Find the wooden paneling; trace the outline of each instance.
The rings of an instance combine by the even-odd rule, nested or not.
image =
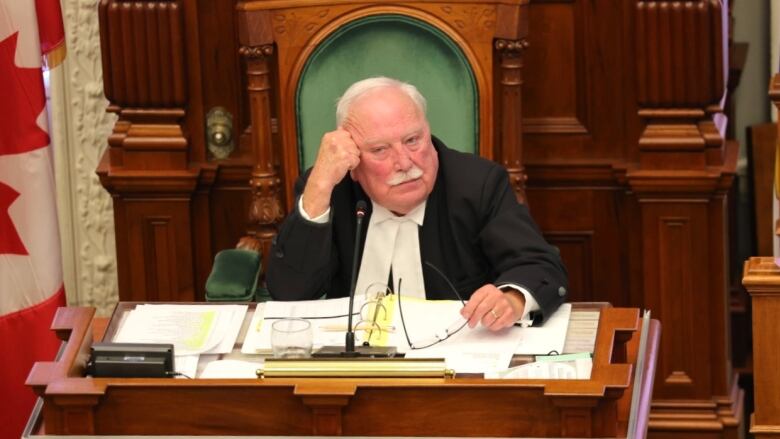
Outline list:
[[[629,28],[622,23],[632,7],[631,2],[618,2],[611,0],[558,0],[552,1],[532,0],[529,9],[529,31],[524,90],[524,161],[526,166],[577,161],[597,162],[610,164],[624,157],[631,137],[626,119],[635,117],[632,110],[637,103],[626,96],[624,89],[633,90],[630,76],[624,71],[627,54],[622,49]]]
[[[146,301],[190,301],[195,300],[192,265],[182,264],[181,260],[191,260],[192,246],[191,235],[189,200],[164,199],[153,202],[146,200],[125,201],[123,212],[126,217],[127,235],[139,239],[128,239],[126,243],[127,249],[135,263],[125,269],[130,269],[130,300]]]
[[[555,70],[537,69],[528,69],[527,80],[526,102],[533,103],[528,109],[523,120],[523,131],[529,133],[587,134],[586,89],[584,70],[586,52],[584,50],[583,19],[577,13],[575,0],[558,3],[535,5],[529,8],[530,34],[526,62],[529,66],[539,66],[543,65],[556,66]]]
[[[663,315],[666,327],[676,335],[661,347],[663,360],[657,367],[658,380],[655,392],[657,397],[673,397],[689,399],[709,393],[709,345],[696,350],[696,355],[691,355],[690,340],[707,340],[712,337],[708,326],[688,314],[689,310],[698,308],[707,309],[707,297],[701,297],[701,291],[707,291],[707,279],[700,279],[692,274],[706,271],[708,257],[702,244],[707,240],[706,205],[691,209],[683,204],[672,205],[660,204],[643,208],[643,221],[648,224],[648,233],[644,236],[645,246],[649,250],[645,254],[652,253],[644,262],[660,272],[658,279],[646,279],[646,288],[659,291],[660,300],[654,301],[652,309]],[[699,371],[695,369],[697,361],[696,356],[704,360]]]
[[[557,247],[568,270],[570,300],[574,302],[591,301],[597,301],[596,288],[593,283],[593,276],[595,269],[593,243],[593,232],[589,231],[579,232],[545,232],[545,237],[549,243]]]
[[[181,1],[159,2],[139,1],[117,2],[101,0],[100,7],[101,28],[112,28],[112,32],[102,39],[104,82],[106,96],[115,104],[125,106],[179,107],[185,104],[184,47],[182,32],[183,21]]]
[[[719,101],[723,95],[725,87],[724,39],[722,2],[716,0],[673,1],[639,0],[636,4],[636,19],[637,92],[640,105],[651,107],[701,108]]]

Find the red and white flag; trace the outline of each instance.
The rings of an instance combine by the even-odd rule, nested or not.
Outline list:
[[[59,0],[0,0],[0,438],[19,437],[34,405],[35,395],[24,383],[34,362],[52,360],[60,344],[50,327],[56,308],[65,304],[56,208],[53,154],[49,139],[42,69],[44,61],[50,68],[64,58],[64,34]]]

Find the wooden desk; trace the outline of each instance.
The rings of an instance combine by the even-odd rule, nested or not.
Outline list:
[[[46,434],[115,435],[286,435],[427,436],[580,437],[625,437],[633,385],[633,365],[636,360],[639,342],[640,318],[637,309],[602,308],[593,359],[593,372],[590,380],[492,380],[468,377],[449,379],[217,379],[213,380],[88,378],[82,377],[92,338],[93,308],[60,308],[52,327],[67,344],[59,361],[35,363],[27,382],[43,400],[43,421]],[[645,413],[640,425],[643,436],[647,420],[660,328],[655,320],[650,326],[647,350],[646,374],[639,390]],[[113,332],[116,316],[107,329],[107,337]]]
[[[769,257],[752,257],[744,263],[743,284],[751,295],[752,303],[754,374],[754,411],[750,419],[750,431],[756,439],[780,439],[780,373],[780,354],[778,350],[778,340],[780,336],[780,327],[777,323],[777,319],[780,314],[780,260]],[[778,88],[780,91],[780,75],[777,75]]]

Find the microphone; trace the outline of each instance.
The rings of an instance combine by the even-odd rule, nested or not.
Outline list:
[[[362,245],[361,235],[363,218],[365,217],[367,209],[367,204],[364,200],[360,200],[356,203],[355,210],[356,223],[355,238],[351,275],[347,330],[345,337],[345,343],[344,347],[338,346],[324,346],[312,354],[313,357],[326,358],[330,357],[341,358],[368,357],[394,357],[397,351],[396,347],[392,346],[383,347],[381,346],[371,346],[366,343],[356,348],[355,343],[355,334],[353,324],[354,304],[354,300],[358,270],[358,257],[359,251]]]
[[[355,351],[355,334],[353,328],[353,322],[354,300],[356,285],[358,261],[358,255],[361,244],[361,238],[362,222],[366,212],[367,206],[366,202],[362,199],[356,202],[355,214],[356,218],[355,242],[353,254],[350,289],[348,318],[347,331],[345,338],[345,351],[347,356]]]

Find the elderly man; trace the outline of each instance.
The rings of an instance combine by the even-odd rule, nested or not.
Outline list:
[[[390,282],[395,289],[403,278],[401,295],[435,299],[456,299],[445,275],[468,302],[461,312],[472,328],[480,323],[491,330],[501,330],[528,316],[539,323],[565,300],[567,275],[556,250],[544,240],[525,207],[517,202],[504,168],[481,157],[450,150],[431,134],[425,113],[426,101],[413,85],[380,76],[354,83],[337,103],[337,130],[324,134],[315,164],[297,183],[298,203],[282,226],[273,247],[267,273],[267,285],[276,300],[302,300],[320,297],[342,297],[349,294],[356,224],[355,204],[366,199],[368,228],[364,227],[356,291],[358,295],[374,282]],[[445,276],[439,275],[424,262],[439,268]]]

